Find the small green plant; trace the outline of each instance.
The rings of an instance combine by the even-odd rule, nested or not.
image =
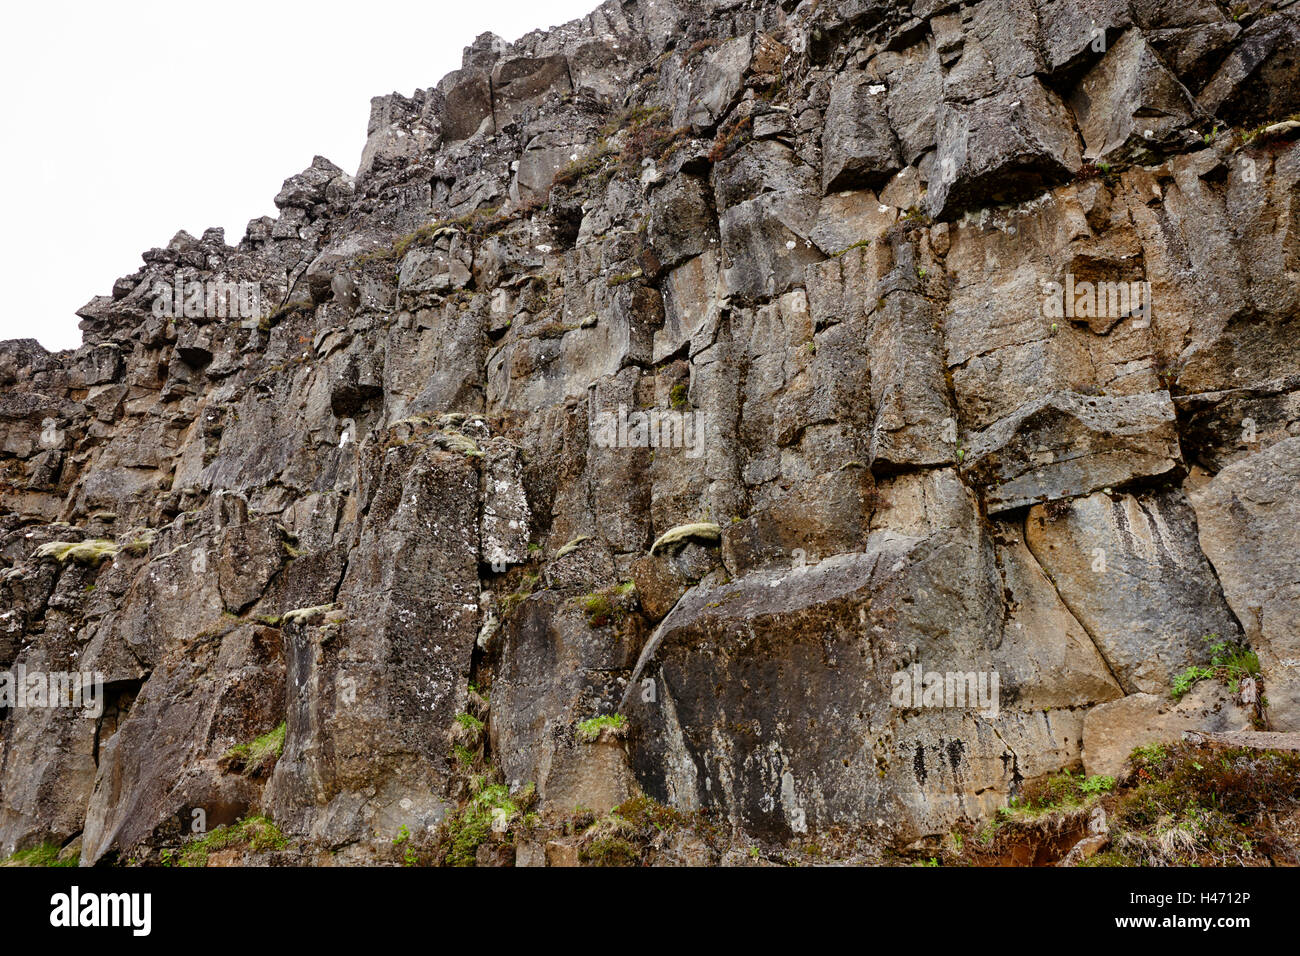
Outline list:
[[[1115,777],[1106,775],[1094,775],[1083,780],[1080,784],[1080,789],[1085,795],[1092,796],[1105,792],[1111,791],[1115,785]]]
[[[620,732],[627,727],[627,719],[621,713],[612,715],[603,715],[587,719],[577,724],[577,732],[580,739],[587,742],[593,742],[599,738],[603,729],[608,728],[615,732]]]
[[[519,813],[519,804],[532,800],[533,792],[531,783],[518,794],[519,803],[513,800],[507,787],[502,784],[488,785],[484,777],[478,777],[471,783],[474,794],[464,807],[445,821],[444,828],[447,844],[443,859],[445,865],[467,867],[476,865],[477,850],[491,835],[494,819],[504,819],[507,826]]]
[[[669,394],[670,404],[673,409],[680,409],[689,406],[688,395],[688,388],[686,384],[682,383],[678,383],[671,388]]]
[[[617,836],[603,836],[595,839],[580,850],[579,859],[590,866],[605,867],[635,866],[639,860],[640,854],[627,840]]]
[[[1158,743],[1135,748],[1130,755],[1130,761],[1137,767],[1158,764],[1167,758],[1168,750],[1166,745]]]
[[[593,627],[599,627],[610,621],[614,614],[614,608],[607,595],[597,592],[583,596],[580,600],[581,605],[586,613],[589,625]]]
[[[1243,678],[1259,676],[1261,670],[1260,663],[1257,655],[1241,641],[1225,640],[1211,644],[1212,665],[1221,670],[1223,679],[1234,684]],[[1203,639],[1210,642],[1216,639],[1218,635],[1210,635]]]
[[[632,580],[578,597],[576,601],[585,613],[588,626],[596,628],[620,624],[634,608],[635,585]]]
[[[616,807],[613,813],[637,828],[653,828],[661,833],[673,832],[686,824],[686,817],[679,811],[665,805],[643,794],[638,794]]]
[[[229,749],[221,758],[221,763],[224,768],[251,777],[265,776],[272,769],[283,751],[287,729],[287,724],[283,722],[277,727],[247,743],[237,745]]]
[[[410,834],[409,827],[405,824],[400,826],[396,836],[392,841],[393,846],[400,846],[405,843],[410,839]]]
[[[1261,670],[1257,654],[1239,640],[1220,640],[1218,634],[1211,634],[1201,638],[1206,642],[1212,642],[1209,648],[1211,660],[1209,665],[1192,665],[1174,677],[1171,694],[1178,701],[1198,683],[1205,680],[1217,679],[1230,686],[1238,683],[1245,677],[1259,677]]]
[[[1172,689],[1172,697],[1176,700],[1180,700],[1196,684],[1204,680],[1212,679],[1216,673],[1212,667],[1201,665],[1193,665],[1174,677]]]
[[[1020,795],[1009,800],[1008,806],[1000,810],[1005,822],[1033,820],[1046,814],[1077,812],[1092,805],[1100,795],[1111,791],[1115,785],[1115,778],[1098,774],[1090,777],[1066,771],[1034,780],[1026,784]]]
[[[540,579],[540,575],[536,573],[526,573],[523,577],[519,586],[515,591],[501,599],[500,606],[502,620],[508,619],[518,606],[524,602],[533,592]]]
[[[473,736],[477,736],[483,732],[485,725],[483,721],[468,713],[463,712],[458,714],[455,719],[459,725]]]

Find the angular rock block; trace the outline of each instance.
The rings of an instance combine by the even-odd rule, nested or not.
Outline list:
[[[1172,402],[1167,391],[1120,397],[1086,396],[1071,392],[1055,392],[1025,404],[1011,414],[972,436],[963,459],[962,473],[981,490],[990,514],[1037,503],[1087,494],[1100,489],[1117,486],[1136,478],[1164,474],[1180,463],[1180,452]]]
[[[1293,11],[1279,11],[1254,22],[1243,32],[1235,47],[1198,95],[1198,102],[1205,110],[1234,125],[1252,126],[1258,123],[1286,117],[1300,106],[1300,90],[1295,82],[1296,61],[1300,54],[1300,25]]]
[[[1044,773],[1078,752],[1082,721],[1062,710],[981,712],[975,704],[939,709],[900,707],[890,700],[895,675],[914,661],[937,671],[987,672],[994,668],[993,649],[983,641],[986,613],[996,605],[997,583],[968,533],[950,529],[920,539],[880,531],[860,553],[835,556],[803,569],[754,572],[727,585],[688,591],[646,645],[621,706],[642,728],[632,741],[633,767],[647,792],[684,810],[717,806],[755,835],[782,839],[830,825],[878,826],[899,842],[943,830],[965,814],[978,814],[1012,786],[1013,766],[1026,775]]]
[[[723,551],[728,568],[737,575],[756,569],[771,567],[795,568],[813,564],[834,554],[859,550],[866,543],[874,501],[874,483],[869,470],[859,464],[820,478],[723,529]]]
[[[1073,176],[1081,166],[1078,140],[1070,114],[1057,95],[1032,76],[1016,81],[1014,87],[971,103],[944,102],[938,113],[936,173],[926,197],[926,210],[934,219],[951,219],[967,207],[982,206],[1026,197]]]
[[[501,60],[494,69],[491,85],[491,100],[496,125],[499,129],[512,121],[528,107],[540,101],[550,92],[565,93],[572,89],[566,57],[557,54],[543,57],[520,57]]]
[[[1084,158],[1094,161],[1114,161],[1147,156],[1173,141],[1179,132],[1203,113],[1183,85],[1166,68],[1138,31],[1129,31],[1110,49],[1096,66],[1084,76],[1071,98],[1085,146]]]
[[[230,749],[271,731],[284,721],[285,667],[279,634],[272,628],[242,626],[196,647],[178,645],[140,690],[124,723],[102,744],[94,788],[87,807],[81,860],[93,865],[111,850],[126,852],[150,841],[177,841],[196,832],[189,828],[200,818],[208,829],[235,822],[258,809],[265,781],[236,772],[227,772],[218,761]]]
[[[1211,681],[1198,683],[1181,701],[1175,702],[1166,694],[1134,693],[1115,701],[1101,704],[1088,711],[1083,724],[1083,765],[1087,775],[1118,776],[1125,768],[1132,750],[1138,747],[1178,743],[1186,732],[1227,732],[1247,730],[1251,727],[1251,715],[1248,710],[1234,703],[1229,690]]]
[[[358,169],[358,180],[364,181],[372,175],[379,175],[417,161],[420,157],[436,147],[441,137],[442,127],[437,108],[441,99],[432,91],[418,90],[409,98],[396,93],[372,98],[366,141]]]
[[[579,736],[576,725],[585,719],[612,712],[622,683],[633,664],[639,631],[612,626],[592,627],[573,591],[550,591],[532,596],[521,605],[506,625],[499,672],[493,686],[491,732],[493,751],[505,777],[512,787],[534,782],[544,808],[570,813],[578,804],[605,812],[631,795],[633,787],[622,740],[606,736],[591,742]]]
[[[646,238],[661,269],[672,268],[716,245],[717,237],[716,219],[711,213],[710,199],[705,182],[698,177],[687,175],[678,175],[663,185],[656,188],[651,195]]]
[[[488,121],[493,118],[493,101],[490,77],[482,70],[466,69],[452,72],[437,85],[444,98],[440,117],[443,134],[448,141],[458,141],[470,138]]]
[[[857,188],[877,188],[902,166],[898,142],[890,126],[886,108],[885,86],[873,78],[862,74],[841,73],[833,80],[822,141],[822,188],[825,193]]]

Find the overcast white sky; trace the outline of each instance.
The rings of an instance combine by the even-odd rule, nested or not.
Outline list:
[[[0,246],[0,339],[35,337],[49,350],[77,347],[81,340],[74,311],[140,265],[141,252],[164,244],[181,228],[197,236],[207,227],[224,226],[228,243],[241,239],[248,219],[276,212],[272,200],[284,179],[306,167],[317,153],[354,173],[363,147],[371,96],[429,87],[460,64],[462,48],[486,30],[512,41],[534,29],[558,25],[591,12],[601,0],[429,0],[425,2],[301,0],[223,0],[219,4],[125,1],[43,2],[7,5],[0,45],[1,180],[6,184]]]

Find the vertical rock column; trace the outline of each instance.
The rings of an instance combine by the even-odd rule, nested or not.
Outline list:
[[[363,501],[369,503],[334,610],[291,616],[285,627],[288,676],[288,724],[285,750],[270,786],[267,806],[286,829],[336,845],[369,836],[434,825],[445,811],[450,726],[462,704],[478,625],[479,478],[469,445],[449,452],[436,447],[436,432],[407,442],[371,445],[363,454]]]

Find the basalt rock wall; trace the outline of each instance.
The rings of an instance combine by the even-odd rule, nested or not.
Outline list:
[[[989,815],[1029,780],[1070,767],[1113,774],[1131,747],[1192,730],[1300,729],[1300,3],[1128,0],[610,0],[586,18],[509,44],[486,34],[466,48],[462,68],[414,95],[376,97],[357,174],[317,157],[232,246],[219,230],[178,235],[81,310],[83,347],[52,355],[30,340],[0,343],[0,669],[99,675],[103,713],[15,700],[0,708],[0,851],[79,840],[82,863],[121,860],[181,840],[200,810],[209,827],[265,813],[301,846],[360,860],[366,846],[437,827],[465,797],[464,764],[490,765],[510,789],[534,784],[542,814],[609,808],[639,791],[683,811],[706,810],[742,840],[849,831],[866,845],[898,845]],[[1207,678],[1175,702],[1175,681],[1229,645],[1254,651],[1260,675],[1238,686]],[[285,724],[275,768],[252,774],[231,753]],[[914,693],[929,673],[969,676],[972,701]],[[618,713],[623,722],[585,733],[581,722]]]

